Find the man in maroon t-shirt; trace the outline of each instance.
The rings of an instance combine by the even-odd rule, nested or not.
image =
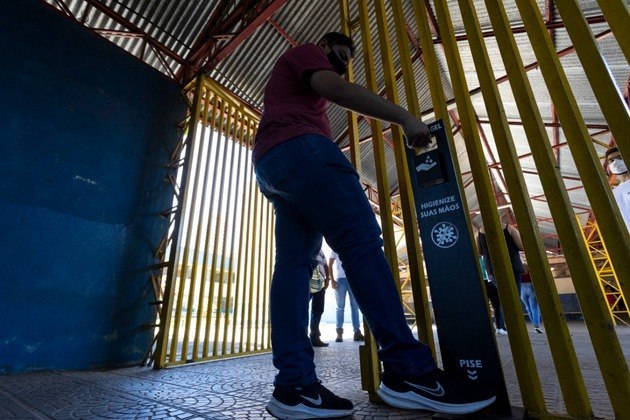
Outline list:
[[[315,373],[314,352],[307,334],[308,321],[309,281],[323,237],[342,260],[349,285],[379,347],[378,354],[384,368],[381,384],[377,392],[381,399],[392,406],[410,409],[423,409],[463,415],[484,408],[496,400],[493,392],[452,377],[437,368],[429,347],[414,338],[407,324],[391,271],[382,249],[381,231],[355,170],[334,142],[326,112],[328,101],[363,115],[402,126],[409,147],[424,147],[431,141],[428,127],[406,110],[361,86],[346,81],[342,77],[354,52],[353,40],[339,33],[328,33],[316,44],[307,44],[293,48],[280,57],[274,67],[265,91],[264,109],[253,152],[256,175],[261,191],[274,205],[275,215],[276,258],[270,293],[271,333],[274,366],[278,369],[273,394],[266,408],[273,415],[280,418],[310,418],[347,416],[353,413],[353,402],[335,395],[321,384]]]

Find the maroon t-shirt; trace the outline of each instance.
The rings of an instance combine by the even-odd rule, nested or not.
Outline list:
[[[335,71],[323,51],[316,44],[306,44],[291,49],[282,55],[275,64],[265,90],[263,114],[260,122],[255,141],[252,158],[255,162],[274,146],[297,137],[310,134],[317,134],[332,139],[332,133],[326,111],[328,101],[315,92],[307,82],[315,71],[326,70]]]

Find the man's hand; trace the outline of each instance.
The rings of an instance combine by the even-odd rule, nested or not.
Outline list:
[[[417,118],[413,117],[407,120],[402,126],[403,130],[405,134],[406,140],[407,145],[411,148],[420,148],[428,146],[431,142],[431,135],[428,126]]]
[[[337,281],[333,279],[331,279],[331,285],[332,289],[337,289]]]

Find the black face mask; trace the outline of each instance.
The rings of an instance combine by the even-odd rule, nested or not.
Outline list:
[[[339,75],[343,75],[345,74],[347,70],[347,66],[339,57],[335,52],[331,50],[327,55],[328,60],[335,70]]]

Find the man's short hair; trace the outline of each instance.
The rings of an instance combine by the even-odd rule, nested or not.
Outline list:
[[[605,160],[607,160],[608,156],[613,153],[618,152],[618,147],[614,146],[612,147],[610,147],[605,153]]]
[[[352,55],[354,56],[355,46],[351,38],[344,34],[336,32],[329,32],[322,36],[320,40],[326,40],[329,46],[337,45],[348,46],[350,49]]]

